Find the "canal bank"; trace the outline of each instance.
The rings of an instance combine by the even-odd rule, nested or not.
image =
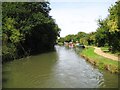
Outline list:
[[[106,58],[97,54],[94,52],[94,48],[92,47],[86,47],[86,49],[85,49],[79,54],[83,57],[89,62],[100,69],[101,70],[107,70],[111,72],[112,73],[118,73],[116,74],[120,73],[120,71],[119,73],[120,68],[118,64],[119,64],[119,61],[114,61],[111,59]]]

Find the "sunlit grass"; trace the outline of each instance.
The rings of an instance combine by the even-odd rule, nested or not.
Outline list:
[[[94,52],[94,48],[92,47],[88,47],[82,51],[81,55],[87,58],[90,63],[92,61],[94,63],[91,63],[97,66],[98,66],[99,69],[110,69],[108,70],[112,72],[115,73],[113,72],[117,73],[119,71],[120,67],[118,67],[118,61],[116,61],[106,58],[95,53]],[[119,69],[118,70],[118,68],[119,68]]]
[[[109,52],[109,47],[101,47],[102,52],[103,51],[105,51]]]
[[[111,51],[109,51],[109,47],[105,46],[107,47],[100,47],[102,51],[106,53],[113,54],[116,56],[118,56],[120,53],[120,52],[114,52],[114,53]]]

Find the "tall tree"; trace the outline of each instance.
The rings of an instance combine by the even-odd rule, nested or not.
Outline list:
[[[2,16],[3,33],[3,54],[3,59],[13,59],[13,55],[15,59],[16,58],[19,58],[25,56],[29,54],[35,54],[47,51],[52,50],[54,49],[55,41],[56,43],[57,36],[59,36],[60,29],[53,18],[49,15],[49,13],[51,9],[49,6],[50,3],[48,2],[3,2],[2,7]],[[15,51],[13,52],[12,52],[12,48]],[[12,55],[10,54],[12,53]]]
[[[116,2],[116,4],[111,6],[108,10],[109,12],[109,14],[107,18],[103,20],[98,20],[99,26],[99,28],[97,30],[96,37],[96,41],[98,44],[98,46],[104,46],[106,43],[108,46],[112,46],[112,50],[113,52],[118,51],[120,51],[120,1]]]

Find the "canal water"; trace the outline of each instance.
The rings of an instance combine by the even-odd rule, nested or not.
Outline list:
[[[55,46],[56,50],[56,51],[28,57],[23,59],[17,60],[15,60],[11,62],[9,62],[3,65],[3,88],[103,88],[101,87],[105,88],[118,87],[118,76],[114,74],[112,74],[106,71],[100,71],[96,68],[90,64],[78,54],[77,53],[78,49],[77,51],[73,49],[69,49],[62,46]]]

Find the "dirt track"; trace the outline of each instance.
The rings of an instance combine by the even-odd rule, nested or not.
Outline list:
[[[105,53],[99,48],[97,47],[93,47],[95,48],[94,52],[97,54],[102,56],[113,60],[118,61],[118,57],[113,55],[114,54]]]

